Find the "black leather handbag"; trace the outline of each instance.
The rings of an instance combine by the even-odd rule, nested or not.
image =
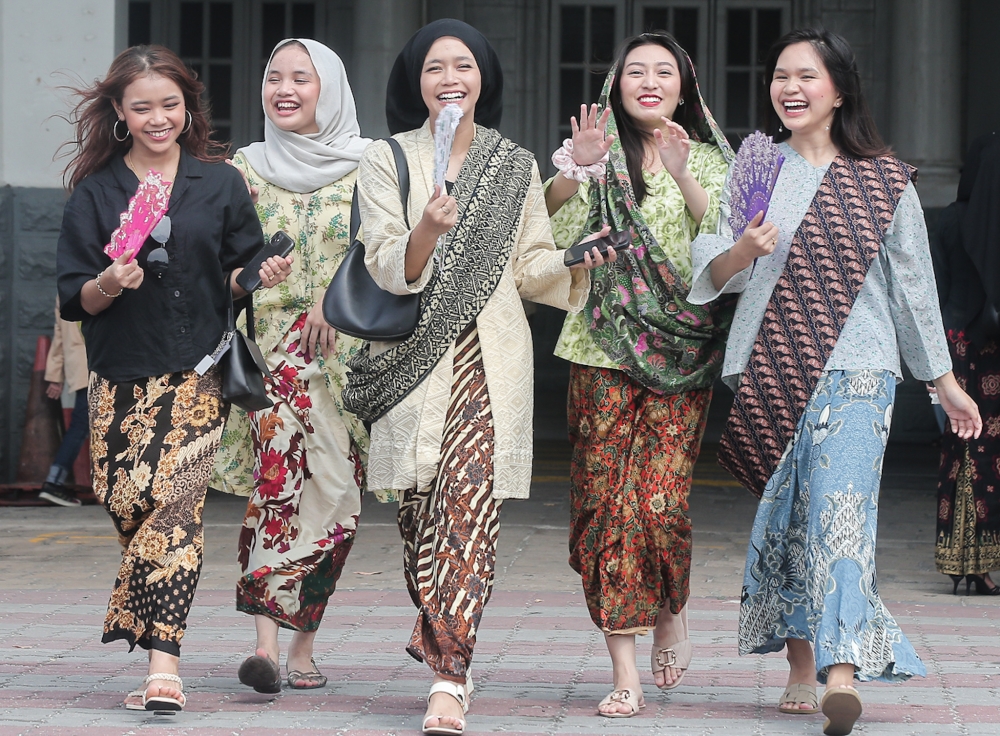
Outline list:
[[[271,377],[261,352],[255,341],[252,306],[252,297],[246,297],[246,336],[236,328],[236,317],[230,280],[227,276],[227,319],[226,334],[229,338],[229,347],[221,356],[219,360],[222,374],[222,389],[223,399],[247,411],[256,411],[272,407],[273,403],[267,395],[264,377]]]
[[[372,278],[365,264],[364,243],[357,239],[360,222],[357,187],[355,188],[352,205],[350,233],[351,245],[325,293],[323,304],[323,314],[326,321],[340,333],[370,341],[389,341],[405,339],[415,330],[419,317],[420,294],[396,295],[381,289]],[[404,219],[409,230],[409,225],[406,213],[409,190],[408,166],[404,153],[396,140],[387,138],[396,162]]]

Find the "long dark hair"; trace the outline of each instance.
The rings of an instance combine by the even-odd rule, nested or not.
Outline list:
[[[69,89],[80,99],[67,118],[75,128],[75,138],[65,145],[72,149],[72,157],[63,173],[64,182],[71,189],[87,176],[101,169],[116,155],[123,155],[132,145],[131,135],[124,141],[118,141],[113,134],[118,118],[113,103],[121,104],[125,89],[136,79],[142,76],[157,75],[174,81],[182,91],[186,110],[191,115],[191,124],[178,140],[183,148],[200,160],[212,162],[222,160],[229,148],[208,139],[211,132],[207,106],[202,100],[204,86],[174,53],[165,47],[156,45],[143,45],[129,48],[118,55],[112,63],[104,80],[95,82],[91,87]]]
[[[781,37],[771,48],[766,59],[764,83],[769,89],[780,53],[789,46],[799,43],[809,43],[816,52],[830,75],[837,93],[841,96],[842,103],[839,108],[835,108],[830,130],[831,139],[842,153],[853,158],[866,158],[891,154],[891,150],[881,138],[862,92],[861,81],[853,49],[842,36],[824,29],[807,28],[794,30]],[[782,129],[779,117],[772,105],[768,105],[765,115],[765,130],[777,142],[787,140],[791,135],[790,131]]]
[[[689,66],[687,54],[674,37],[665,31],[653,31],[627,38],[620,46],[614,61],[616,72],[609,96],[613,114],[617,123],[619,139],[625,154],[629,174],[636,199],[636,204],[641,205],[647,192],[642,170],[645,153],[645,143],[654,137],[651,133],[638,126],[624,108],[620,90],[622,74],[626,58],[636,48],[648,45],[658,45],[666,49],[674,56],[681,82],[680,99],[688,103],[677,105],[673,118],[694,140],[704,140],[703,133],[696,130],[699,120],[695,109],[698,101],[694,74]]]

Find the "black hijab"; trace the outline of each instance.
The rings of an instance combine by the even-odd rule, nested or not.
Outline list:
[[[421,127],[430,115],[420,93],[420,79],[423,65],[429,50],[436,40],[442,37],[455,37],[462,41],[472,52],[480,69],[482,84],[475,111],[475,123],[494,129],[500,125],[502,111],[503,73],[496,52],[484,36],[472,26],[456,19],[441,19],[424,26],[411,37],[397,57],[389,77],[386,104],[386,114],[389,131],[393,135]]]
[[[999,328],[997,307],[1000,303],[1000,213],[996,204],[1000,199],[1000,137],[992,133],[976,139],[969,148],[961,174],[956,201],[943,210],[938,220],[937,235],[932,242],[932,254],[944,324],[947,329],[966,330],[967,336],[978,345],[998,335]]]

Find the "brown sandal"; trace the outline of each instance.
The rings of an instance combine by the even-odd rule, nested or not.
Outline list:
[[[306,690],[322,688],[327,684],[328,678],[320,673],[313,658],[311,661],[314,671],[308,672],[304,672],[297,670],[288,671],[287,678],[287,683],[290,688]],[[295,684],[304,680],[307,684],[303,685]]]
[[[816,714],[819,710],[816,689],[812,684],[796,683],[787,687],[779,700],[778,711],[784,714],[799,715]],[[795,707],[800,704],[808,704],[809,708]],[[793,707],[786,707],[785,703],[792,703]]]

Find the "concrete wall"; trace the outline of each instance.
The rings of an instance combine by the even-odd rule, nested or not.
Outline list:
[[[69,111],[68,95],[58,87],[84,80],[89,82],[105,73],[114,55],[115,0],[47,0],[43,2],[4,2],[0,3],[0,237],[0,482],[12,480],[17,461],[27,388],[37,335],[52,332],[55,291],[55,249],[65,197],[61,184],[61,170],[66,162],[53,160],[60,145],[71,138],[71,126],[57,116]]]

